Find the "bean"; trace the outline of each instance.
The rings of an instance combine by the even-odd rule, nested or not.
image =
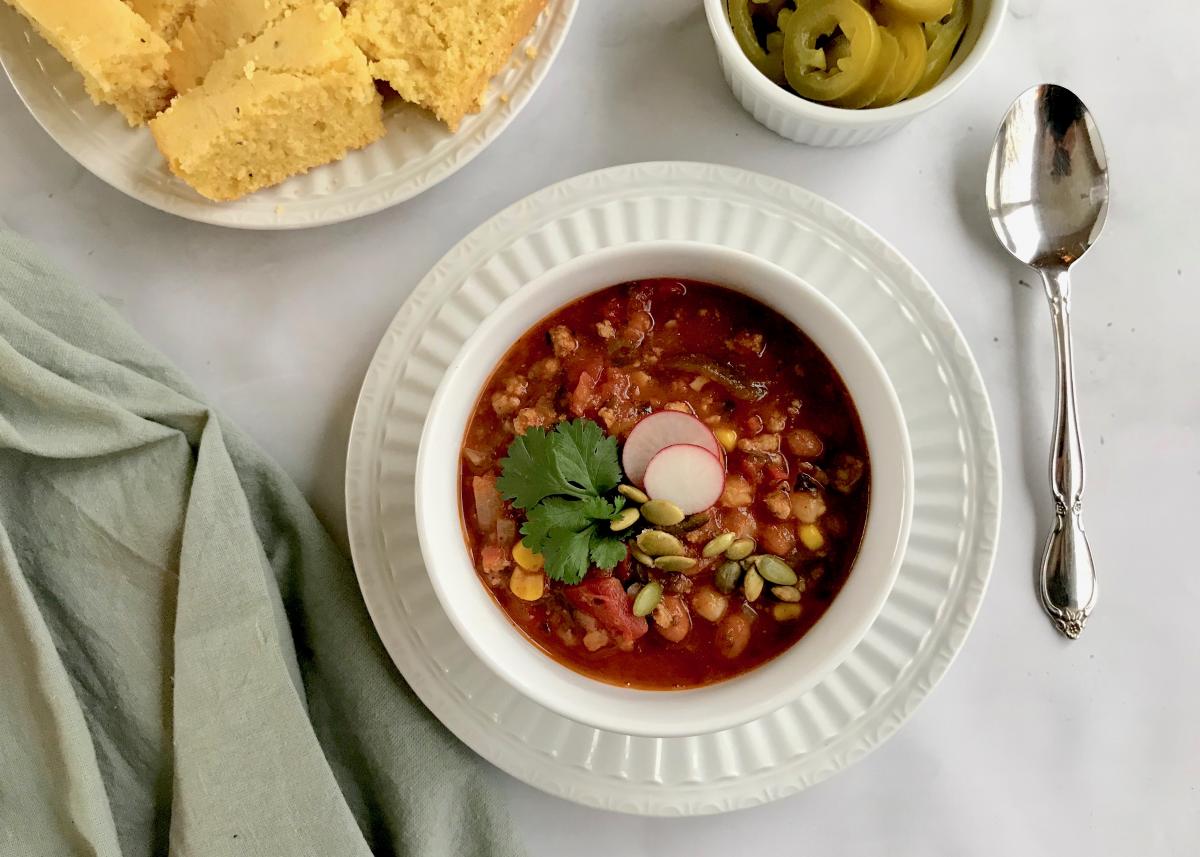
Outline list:
[[[701,617],[713,623],[719,622],[728,610],[729,600],[728,596],[719,593],[711,587],[705,586],[698,589],[692,598],[692,606]]]
[[[682,522],[685,516],[681,508],[668,500],[654,499],[643,504],[641,508],[641,514],[648,522],[657,526],[671,526]]]
[[[634,616],[641,617],[648,616],[660,602],[663,594],[663,588],[660,582],[652,581],[641,588],[635,597],[632,609]]]
[[[642,531],[636,538],[636,545],[645,554],[652,557],[671,555],[684,555],[684,548],[682,543],[677,537],[661,531],[651,529]]]
[[[766,581],[777,585],[788,586],[794,585],[798,579],[796,572],[781,559],[768,553],[757,557],[754,566],[761,577]]]
[[[635,503],[640,504],[646,503],[650,498],[644,492],[633,486],[626,484],[621,484],[616,488],[619,493]]]
[[[732,659],[738,657],[746,648],[750,640],[751,622],[747,617],[740,613],[734,613],[724,617],[717,626],[715,641],[718,650],[724,657]]]
[[[680,642],[689,632],[691,628],[691,619],[689,611],[680,597],[676,595],[665,595],[652,614],[655,626],[658,632],[666,639],[671,642]]]
[[[725,552],[725,556],[730,560],[739,561],[745,559],[752,554],[756,547],[755,541],[750,538],[738,538],[732,542]]]
[[[732,592],[736,587],[741,578],[743,571],[742,567],[739,563],[731,561],[727,561],[718,568],[714,578],[714,583],[717,589],[724,593],[728,594]]]

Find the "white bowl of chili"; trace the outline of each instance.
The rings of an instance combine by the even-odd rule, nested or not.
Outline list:
[[[768,714],[816,685],[845,659],[876,618],[894,582],[907,542],[914,493],[911,450],[899,401],[877,356],[846,316],[821,293],[798,276],[741,251],[689,242],[647,242],[598,251],[552,269],[510,297],[479,327],[450,364],[432,402],[421,439],[416,472],[416,510],[421,549],[438,599],[460,636],[496,674],[534,701],[577,722],[620,734],[663,737],[703,734],[730,728]],[[868,465],[862,486],[847,489],[862,502],[861,540],[848,548],[846,573],[814,622],[783,647],[743,671],[728,668],[714,653],[693,652],[697,672],[677,690],[643,689],[654,682],[624,681],[622,669],[644,650],[638,640],[662,642],[667,622],[652,613],[649,628],[622,649],[618,633],[605,623],[600,629],[614,645],[587,653],[574,642],[580,657],[568,664],[550,626],[558,590],[544,582],[545,594],[529,603],[509,596],[514,566],[510,556],[493,553],[491,572],[479,547],[500,538],[493,507],[481,535],[470,530],[481,525],[478,486],[503,451],[480,455],[470,447],[480,439],[467,433],[477,413],[506,412],[506,395],[522,395],[496,372],[516,344],[572,306],[587,308],[586,300],[617,284],[648,281],[677,283],[676,295],[735,293],[756,316],[775,315],[799,331],[829,362],[853,403]],[[699,591],[721,594],[706,583],[689,594],[672,595],[683,605],[695,637],[671,656],[682,664],[696,646],[721,646],[719,630],[714,636]],[[694,316],[691,326],[662,322],[660,339],[647,337],[622,367],[603,368],[618,374],[649,359],[661,342],[686,341],[699,322]],[[824,480],[830,509],[839,509],[840,472],[793,461],[796,472],[780,480],[789,484],[802,470]],[[761,601],[738,609],[756,614],[751,627],[770,633],[777,611],[764,593]],[[753,407],[725,392],[712,399],[733,414]],[[819,567],[822,548],[796,542],[794,553]],[[734,504],[713,514],[719,523],[754,516]],[[612,573],[661,579],[626,559]],[[756,532],[767,546],[779,535],[774,522]],[[649,376],[643,387],[621,387],[631,401],[655,382]],[[514,439],[511,415],[490,427],[505,426],[503,441]],[[582,621],[576,600],[566,598],[566,614]],[[584,582],[615,580],[593,567]],[[754,455],[733,445],[729,462]],[[690,308],[716,325],[722,311],[707,316],[693,303]],[[521,514],[505,503],[499,518]],[[596,322],[597,336],[607,333],[603,315]],[[769,338],[759,356],[777,348]],[[699,556],[699,544],[688,544],[688,551]]]
[[[761,124],[783,137],[804,144],[827,147],[848,147],[882,139],[903,127],[919,115],[935,107],[957,90],[983,61],[995,43],[1007,10],[1008,0],[966,0],[969,4],[966,26],[949,63],[929,88],[919,94],[883,107],[849,108],[808,100],[768,78],[747,56],[734,34],[728,12],[728,0],[704,0],[705,12],[722,71],[732,92],[745,109]]]

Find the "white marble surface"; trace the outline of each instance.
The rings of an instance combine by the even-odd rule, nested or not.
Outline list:
[[[586,810],[504,780],[534,856],[744,854],[1195,855],[1200,849],[1200,565],[1191,544],[1200,487],[1200,248],[1194,214],[1200,186],[1195,157],[1200,120],[1194,40],[1200,14],[1190,0],[1165,0],[1144,13],[1097,4],[1017,0],[993,57],[952,100],[893,139],[857,151],[815,151],[778,139],[741,112],[721,81],[699,4],[693,0],[584,2],[560,62],[525,112],[490,150],[452,179],[404,206],[355,223],[293,234],[248,234],[195,225],[144,207],[95,180],[49,142],[5,83],[0,89],[0,219],[55,251],[67,267],[112,302],[290,471],[333,531],[344,534],[341,481],[350,414],[361,377],[383,328],[414,284],[459,237],[499,209],[552,181],[615,163],[674,158],[728,163],[775,174],[823,194],[866,220],[905,253],[937,288],[971,341],[991,393],[1000,433],[1005,481],[1003,536],[991,588],[974,631],[954,668],[904,729],[877,752],[827,783],[776,805],[722,817],[683,821],[634,819]],[[1043,296],[1016,284],[1029,276],[1005,261],[982,212],[982,168],[993,131],[1012,96],[1043,79],[1069,84],[1086,99],[1103,129],[1113,172],[1113,204],[1104,238],[1077,268],[1075,311],[1080,393],[1089,469],[1087,522],[1103,585],[1100,606],[1083,639],[1070,645],[1055,637],[1036,607],[1030,573],[1050,511],[1046,477],[1052,366]]]

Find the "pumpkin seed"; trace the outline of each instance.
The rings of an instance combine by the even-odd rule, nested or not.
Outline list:
[[[630,552],[634,559],[643,565],[649,567],[653,567],[654,563],[653,558],[635,547],[630,549]]]
[[[635,616],[640,617],[648,616],[660,602],[663,592],[662,584],[656,581],[651,581],[641,588],[634,600],[632,611]]]
[[[747,603],[756,601],[762,593],[764,583],[762,578],[757,571],[752,568],[746,572],[742,585],[744,596]]]
[[[653,557],[672,555],[684,555],[684,548],[682,542],[674,536],[659,530],[649,529],[641,532],[636,539],[636,546],[648,556]]]
[[[644,492],[633,486],[626,484],[621,484],[616,488],[619,493],[635,503],[642,504],[648,502],[650,498]]]
[[[798,579],[796,572],[781,559],[773,555],[765,554],[757,557],[754,562],[754,567],[765,581],[782,586],[790,586],[795,584]]]
[[[627,596],[632,599],[636,597],[644,585],[642,581],[634,581],[626,590]]]
[[[731,593],[736,587],[741,578],[743,570],[739,563],[731,561],[727,561],[718,568],[714,578],[714,584],[719,591],[726,594]]]
[[[629,528],[639,520],[640,516],[638,509],[630,507],[624,509],[615,516],[610,522],[610,529],[614,532],[622,531]]]
[[[734,533],[730,532],[725,532],[713,538],[703,547],[702,554],[704,558],[713,558],[725,552],[732,544],[736,537]]]
[[[776,621],[792,621],[798,619],[802,611],[802,605],[795,603],[780,603],[773,605],[772,612]]]
[[[674,555],[664,555],[656,558],[654,562],[656,568],[666,571],[686,573],[697,565],[697,561],[689,557]]]
[[[728,547],[725,552],[725,556],[730,560],[739,561],[745,559],[752,554],[756,547],[755,541],[750,538],[736,538]]]
[[[801,592],[796,586],[773,586],[771,592],[779,601],[793,603],[799,602],[801,597]]]
[[[642,504],[641,513],[649,523],[659,526],[671,526],[679,523],[684,520],[685,515],[680,507],[670,501],[659,499],[654,499]]]
[[[670,529],[685,533],[696,529],[708,523],[710,519],[710,514],[706,511],[687,516],[684,520]]]

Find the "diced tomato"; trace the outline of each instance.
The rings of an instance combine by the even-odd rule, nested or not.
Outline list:
[[[497,545],[486,545],[481,550],[481,561],[485,572],[495,572],[504,569],[509,563],[504,549]]]
[[[627,311],[631,315],[637,312],[651,312],[652,302],[655,286],[660,280],[645,280],[634,283],[629,289],[627,304]]]
[[[648,625],[645,618],[633,616],[631,602],[618,580],[610,576],[599,576],[592,574],[580,585],[563,588],[563,594],[575,608],[594,617],[604,628],[619,637],[636,639],[648,632]]]
[[[612,570],[612,576],[623,583],[630,577],[632,569],[632,560],[628,554],[625,558],[619,562],[617,566]]]
[[[571,398],[570,408],[576,416],[580,416],[592,409],[599,406],[600,398],[596,392],[597,377],[586,371],[581,373]]]
[[[762,482],[764,474],[764,461],[760,456],[750,455],[743,455],[738,463],[738,469],[742,472],[752,485],[757,485]]]
[[[593,352],[586,352],[582,347],[574,357],[566,362],[565,368],[568,387],[573,387],[577,385],[581,376],[586,373],[592,377],[593,383],[599,379],[605,367],[605,360],[600,354]]]
[[[787,479],[788,475],[788,471],[785,461],[780,463],[769,463],[765,469],[765,474],[768,482],[776,482]]]

